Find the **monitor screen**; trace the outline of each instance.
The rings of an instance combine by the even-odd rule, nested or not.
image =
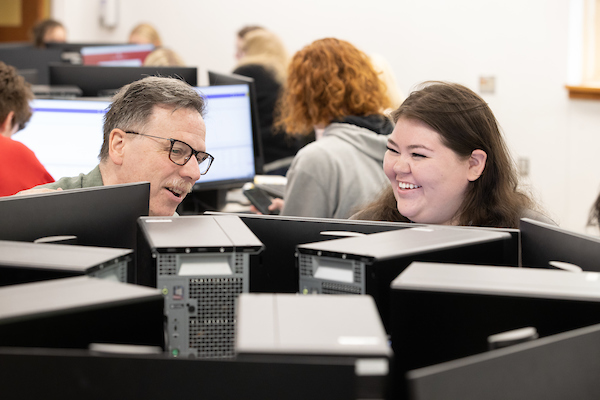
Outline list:
[[[110,46],[121,45],[126,43],[101,43],[97,42],[91,43],[81,43],[69,42],[65,43],[55,42],[46,43],[46,48],[54,50],[59,51],[61,55],[61,60],[66,63],[73,64],[82,64],[82,60],[81,49],[85,47],[87,48],[97,46]]]
[[[120,44],[122,45],[98,46],[93,46],[81,47],[80,52],[83,65],[117,66],[142,66],[146,58],[154,49],[154,45],[150,44]]]
[[[177,77],[183,80],[193,87],[197,85],[197,67],[141,67],[119,66],[79,65],[59,64],[49,64],[49,79],[50,85],[72,85],[78,87],[82,90],[84,96],[100,96],[113,95],[118,89],[127,84],[147,76]]]
[[[212,86],[225,85],[232,85],[247,84],[249,87],[251,112],[254,147],[255,169],[257,174],[262,174],[263,172],[264,159],[263,150],[260,127],[258,116],[258,109],[255,85],[253,78],[235,74],[222,74],[210,71],[208,71],[209,84]]]
[[[253,129],[252,125],[249,87],[246,83],[234,85],[197,87],[198,92],[206,99],[206,109],[205,120],[207,133],[206,138],[207,151],[216,158],[208,173],[202,176],[195,186],[195,190],[218,188],[241,187],[243,183],[253,181],[255,174]]]
[[[41,99],[34,99],[31,103],[33,114],[26,128],[14,135],[13,139],[20,141],[33,151],[40,161],[56,181],[65,176],[70,177],[91,171],[99,162],[98,156],[103,140],[103,118],[110,103],[108,101]]]
[[[82,100],[34,99],[31,104],[33,115],[26,128],[14,135],[14,139],[20,141],[32,150],[51,175],[57,180],[65,176],[74,176],[91,171],[99,162],[98,156],[103,140],[103,119],[110,102],[98,100]],[[244,183],[253,180],[255,174],[252,129],[248,85],[225,85],[227,86],[197,87],[198,91],[207,101],[205,120],[207,131],[206,143],[208,152],[216,158],[207,175],[202,176],[195,186],[195,190],[240,186]]]

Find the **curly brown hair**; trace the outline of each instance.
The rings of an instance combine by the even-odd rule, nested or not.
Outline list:
[[[22,76],[18,74],[15,68],[0,61],[0,122],[5,121],[9,113],[13,110],[14,114],[12,126],[18,125],[21,130],[29,120],[32,114],[29,103],[34,97],[29,85]]]
[[[325,38],[312,43],[295,54],[289,66],[287,83],[275,124],[292,135],[303,135],[311,133],[315,125],[324,125],[347,116],[363,116],[382,113],[385,109],[390,107],[390,101],[386,93],[386,89],[373,67],[368,56],[348,42],[333,38]]]

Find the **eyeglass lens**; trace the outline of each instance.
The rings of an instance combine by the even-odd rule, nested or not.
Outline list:
[[[177,141],[173,141],[170,153],[170,158],[175,164],[183,165],[191,158],[193,154],[193,150],[190,146],[183,142]],[[200,170],[201,174],[206,173],[211,163],[210,158],[207,154],[199,153],[197,156],[198,165],[200,166]]]

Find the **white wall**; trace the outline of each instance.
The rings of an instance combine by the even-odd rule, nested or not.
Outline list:
[[[145,21],[157,26],[165,45],[179,52],[188,64],[200,66],[200,83],[205,85],[207,69],[225,73],[233,69],[235,32],[247,23],[263,25],[279,34],[292,53],[314,40],[329,36],[347,40],[368,53],[379,53],[386,57],[395,71],[401,91],[406,94],[417,84],[426,80],[447,80],[464,84],[477,91],[479,76],[496,76],[496,94],[484,95],[503,128],[515,158],[524,157],[530,159],[530,176],[525,180],[543,206],[561,226],[583,232],[588,211],[600,187],[600,111],[600,102],[569,100],[564,86],[567,81],[569,16],[569,0],[369,0],[306,0],[294,3],[278,0],[231,0],[222,2],[189,0],[119,0],[119,23],[115,29],[100,27],[98,12],[101,1],[53,0],[53,16],[66,24],[70,41],[79,42],[97,41],[124,42],[134,24]]]

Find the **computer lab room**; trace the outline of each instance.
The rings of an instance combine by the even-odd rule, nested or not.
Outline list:
[[[318,1],[286,2],[272,0],[205,2],[186,0],[3,0],[0,4],[0,382],[3,399],[157,399],[189,397],[207,399],[399,399],[403,400],[598,399],[600,389],[600,156],[600,0],[531,0]]]

